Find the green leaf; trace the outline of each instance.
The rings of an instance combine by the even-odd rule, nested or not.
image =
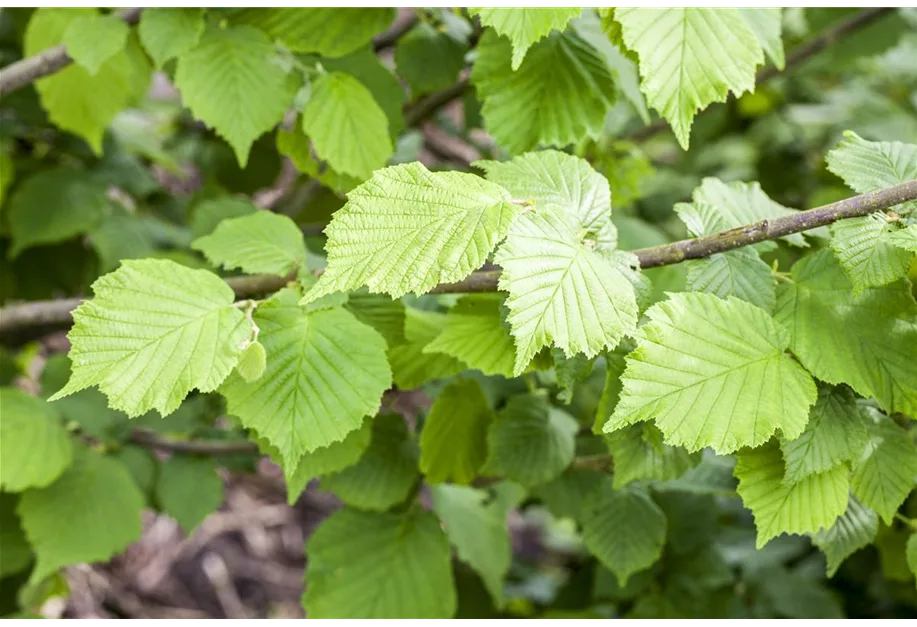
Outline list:
[[[252,330],[243,313],[232,305],[234,294],[227,284],[211,273],[201,270],[192,270],[166,260],[125,260],[117,271],[100,277],[93,283],[94,299],[84,302],[73,312],[74,326],[68,334],[73,371],[69,383],[48,400],[62,398],[91,386],[97,386],[108,397],[110,406],[134,417],[155,409],[165,416],[175,411],[192,389],[208,392],[216,389],[233,369]]]
[[[854,296],[848,277],[830,251],[820,251],[797,262],[792,269],[792,281],[778,286],[778,302],[775,318],[792,332],[791,350],[814,376],[830,384],[847,383],[862,396],[875,398],[883,409],[917,415],[917,361],[913,357],[917,352],[917,306],[911,293],[910,284],[904,280],[880,287],[867,289]]]
[[[706,455],[698,465],[688,470],[679,478],[658,484],[655,489],[661,491],[685,492],[697,495],[735,496],[736,481],[733,475],[735,461],[733,457]]]
[[[563,31],[570,20],[579,17],[581,8],[468,8],[469,13],[479,17],[482,25],[492,27],[496,32],[510,39],[513,50],[511,67],[513,71],[518,70],[531,46],[545,37],[553,30]]]
[[[296,86],[295,82],[276,61],[277,53],[269,38],[262,32],[248,26],[239,26],[221,30],[213,28],[202,34],[199,44],[179,58],[175,74],[175,85],[180,90],[183,103],[195,117],[210,126],[231,145],[242,168],[246,166],[251,146],[258,137],[278,124],[293,100]]]
[[[352,466],[357,463],[370,444],[372,432],[372,425],[370,421],[366,421],[361,428],[351,432],[342,440],[304,454],[296,466],[290,472],[285,468],[288,504],[293,505],[312,479],[340,471]]]
[[[61,242],[90,231],[102,221],[104,215],[111,210],[104,185],[89,178],[84,171],[71,168],[56,168],[37,173],[21,182],[10,199],[8,213],[13,244],[9,251],[9,258],[15,258],[24,250],[33,246]]]
[[[912,533],[909,537],[906,546],[906,558],[908,566],[912,574],[917,578],[917,533]]]
[[[502,482],[485,491],[469,487],[449,485],[439,485],[432,488],[433,509],[442,520],[445,530],[460,559],[470,565],[481,577],[496,606],[501,608],[504,604],[504,582],[512,561],[512,551],[507,526],[507,513],[520,502],[525,495],[525,490],[519,486],[508,482]]]
[[[406,309],[402,301],[392,299],[388,296],[372,294],[363,291],[350,294],[345,307],[350,312],[360,321],[376,329],[386,340],[390,348],[391,347],[405,342]]]
[[[786,61],[782,41],[782,17],[780,8],[738,8],[740,13],[748,25],[756,34],[764,51],[778,69],[783,71]]]
[[[130,30],[126,23],[116,15],[93,16],[79,17],[70,22],[64,33],[63,42],[67,49],[67,54],[78,64],[87,70],[90,75],[96,75],[101,67],[105,62],[124,49]]]
[[[588,500],[592,492],[603,483],[605,477],[603,473],[593,470],[579,469],[571,467],[554,479],[546,483],[539,484],[532,489],[532,496],[542,501],[552,514],[559,518],[568,518],[577,520],[581,518],[584,505]]]
[[[398,73],[407,83],[414,97],[430,92],[447,88],[456,82],[460,71],[464,68],[467,45],[457,40],[448,33],[441,31],[422,21],[396,42],[394,57]]]
[[[892,232],[888,238],[889,243],[902,249],[917,253],[917,224],[913,224],[904,228]]]
[[[446,314],[432,311],[425,311],[407,307],[404,328],[405,342],[391,347],[388,352],[395,384],[400,389],[412,389],[420,386],[427,382],[452,376],[465,369],[463,363],[451,356],[439,353],[428,353],[423,350],[445,330],[448,318]]]
[[[204,30],[205,23],[203,11],[199,8],[146,8],[141,15],[138,27],[138,32],[140,39],[156,66],[160,68],[169,60],[183,55],[196,46]]]
[[[295,467],[302,455],[341,440],[349,433],[359,428],[366,416],[375,414],[379,407],[382,394],[391,384],[391,373],[385,355],[385,340],[341,307],[308,312],[298,305],[299,291],[289,288],[280,291],[256,310],[254,320],[261,330],[259,338],[267,353],[267,369],[260,379],[250,383],[233,374],[220,389],[227,401],[227,411],[276,447],[282,455],[285,467]]]
[[[568,405],[573,401],[576,386],[587,379],[592,372],[596,358],[588,358],[580,354],[567,358],[561,350],[553,349],[552,353],[555,375],[560,390],[557,395],[558,400]]]
[[[664,443],[662,434],[653,424],[635,424],[607,435],[608,444],[614,458],[614,488],[619,489],[631,482],[643,480],[666,481],[674,479],[682,475],[699,461],[699,455],[692,455],[682,448],[670,446]]]
[[[324,521],[310,538],[305,550],[309,557],[306,574],[306,590],[303,600],[307,615],[314,619],[331,618],[383,618],[404,620],[414,618],[451,618],[456,610],[456,596],[451,567],[451,553],[448,540],[434,514],[415,509],[399,514],[361,511],[345,508]]]
[[[21,526],[19,519],[15,512],[15,506],[17,502],[17,496],[0,492],[0,579],[22,571],[32,563],[32,552]]]
[[[214,266],[221,266],[228,270],[238,268],[248,274],[268,273],[284,276],[299,266],[306,259],[306,249],[301,231],[290,217],[266,211],[261,211],[252,214],[221,221],[212,233],[196,239],[192,242],[191,247],[202,252]]]
[[[367,285],[371,292],[384,292],[399,298],[409,292],[421,294],[440,284],[458,281],[482,265],[495,246],[504,236],[518,208],[509,203],[510,194],[498,186],[470,174],[454,172],[431,172],[418,162],[387,167],[375,172],[370,180],[350,192],[347,204],[335,214],[326,230],[328,265],[316,286],[304,297],[304,304],[335,291],[344,291]]]
[[[826,471],[846,462],[854,462],[859,458],[868,442],[866,424],[853,394],[845,387],[834,387],[821,385],[819,390],[818,400],[811,410],[809,421],[804,432],[796,440],[780,442],[786,467],[785,482],[792,484],[810,475]]]
[[[739,481],[737,490],[744,504],[753,514],[757,531],[757,548],[761,548],[771,539],[783,533],[801,534],[817,532],[831,527],[836,519],[846,511],[848,504],[849,481],[847,468],[842,465],[821,473],[811,475],[791,485],[784,482],[785,466],[778,446],[772,442],[752,450],[744,450],[736,455],[737,463],[734,472]]]
[[[892,240],[893,233],[897,232],[895,226],[884,213],[879,212],[868,216],[841,220],[832,224],[830,228],[832,236],[831,247],[850,279],[853,286],[854,294],[858,294],[867,288],[891,283],[907,275],[914,254],[894,244]]]
[[[650,567],[660,558],[665,541],[667,524],[665,514],[646,492],[637,488],[612,489],[611,480],[607,478],[602,485],[596,489],[584,507],[582,516],[583,542],[592,554],[606,567],[614,573],[620,586],[625,586],[631,575]]]
[[[128,445],[121,448],[111,456],[125,467],[133,479],[135,484],[144,496],[151,497],[155,489],[157,477],[161,464],[152,451],[141,447]]]
[[[878,530],[878,517],[875,512],[861,504],[856,498],[850,498],[846,512],[829,528],[823,529],[812,536],[812,541],[825,555],[827,559],[827,574],[829,578],[834,576],[842,562],[852,554],[872,543]]]
[[[394,151],[388,130],[388,119],[367,88],[349,74],[336,72],[320,76],[312,85],[311,95],[303,111],[302,122],[304,132],[311,138],[314,149],[320,158],[326,160],[334,170],[363,179],[369,178],[375,170],[384,166]]]
[[[370,444],[357,463],[342,470],[324,477],[321,481],[321,489],[333,492],[346,504],[362,509],[375,510],[385,510],[406,500],[419,479],[417,465],[418,453],[415,440],[410,439],[403,417],[397,414],[381,414],[373,420]]]
[[[331,58],[344,56],[369,43],[373,36],[385,30],[395,18],[396,12],[394,8],[259,8],[239,10],[229,17],[235,23],[249,24],[258,28],[274,38],[283,42],[286,47],[295,52],[314,53]]]
[[[691,124],[696,112],[714,102],[724,102],[730,91],[738,97],[744,92],[754,92],[756,65],[764,63],[764,54],[757,36],[737,8],[617,8],[613,14],[621,29],[621,35],[626,46],[638,55],[643,90],[650,105],[669,121],[681,146],[688,150]]]
[[[155,488],[157,501],[163,512],[175,519],[189,536],[202,521],[219,507],[223,500],[223,481],[217,473],[213,459],[209,457],[174,454],[161,466]]]
[[[61,129],[72,132],[84,139],[96,154],[101,154],[104,131],[114,117],[133,101],[144,95],[149,84],[150,70],[148,63],[134,42],[128,42],[127,48],[114,54],[104,62],[95,74],[91,74],[82,66],[74,64],[36,81],[35,86],[51,121]],[[25,33],[23,43],[23,57],[31,57],[62,42],[70,24],[79,18],[92,18],[98,16],[97,9],[40,8],[33,13]]]
[[[487,456],[487,437],[488,427],[494,419],[494,413],[479,383],[472,379],[460,379],[449,384],[440,393],[425,420],[420,440],[421,453],[420,466],[429,484],[448,482],[468,485],[477,475]]]
[[[509,162],[478,161],[471,164],[484,170],[488,180],[500,185],[509,191],[513,197],[534,203],[536,210],[552,207],[572,217],[578,228],[583,230],[599,247],[614,248],[617,241],[616,229],[611,220],[611,196],[608,181],[585,160],[553,149],[523,154]]]
[[[218,198],[207,200],[193,207],[189,221],[192,234],[196,239],[210,234],[220,225],[222,221],[249,215],[259,211],[249,200],[224,196]]]
[[[488,455],[483,472],[506,477],[525,486],[533,486],[555,479],[573,461],[575,450],[575,436],[578,426],[575,420],[565,412],[549,406],[544,398],[533,395],[512,396],[489,428],[487,439]]]
[[[849,187],[860,194],[876,191],[917,178],[917,145],[898,142],[874,142],[866,141],[852,131],[846,131],[840,144],[826,156],[826,162],[829,170],[844,180]],[[904,205],[905,209],[917,208],[917,204],[912,201]]]
[[[36,564],[29,579],[30,583],[37,583],[61,567],[87,562],[106,561],[141,537],[141,516],[145,501],[127,470],[115,460],[95,453],[81,446],[74,451],[73,462],[59,479],[47,487],[27,491],[21,496],[17,511],[24,531],[36,555]]]
[[[687,269],[687,290],[710,293],[724,299],[733,296],[757,306],[769,313],[773,312],[776,301],[776,283],[771,269],[753,248],[743,248],[712,255],[707,258],[689,262]]]
[[[891,419],[875,411],[868,411],[870,419],[868,423],[869,442],[862,456],[855,462],[851,479],[851,486],[855,495],[866,506],[876,511],[885,522],[890,525],[897,510],[914,488],[917,475],[917,447],[907,431],[899,426]]]
[[[790,342],[789,334],[760,308],[735,298],[726,300],[703,293],[670,294],[669,300],[655,305],[646,312],[649,322],[640,329],[637,347],[627,358],[627,367],[622,377],[623,391],[616,409],[604,428],[607,433],[628,424],[652,419],[665,436],[666,443],[683,446],[692,452],[708,446],[720,454],[763,444],[779,429],[788,440],[802,434],[808,420],[809,406],[815,403],[817,394],[813,380],[801,366],[784,352]]]
[[[511,63],[512,52],[510,42],[488,29],[477,45],[478,56],[472,70],[471,79],[483,103],[482,112],[488,130],[498,143],[512,154],[520,154],[541,145],[565,146],[579,141],[586,136],[597,137],[602,129],[606,114],[615,100],[614,82],[604,58],[592,47],[575,33],[552,33],[544,40],[532,46],[518,70],[513,70]]]
[[[604,349],[613,349],[622,337],[633,332],[637,321],[637,305],[632,285],[612,261],[578,238],[572,218],[551,209],[543,212],[533,211],[521,215],[511,226],[505,242],[495,256],[495,262],[503,268],[499,283],[500,289],[510,292],[506,304],[510,311],[508,318],[517,347],[514,374],[520,375],[540,348],[554,344],[569,357],[580,352],[591,358]]]
[[[45,401],[29,395],[17,388],[0,388],[0,404],[2,408],[0,419],[0,489],[11,492],[20,492],[27,489],[47,486],[60,476],[71,462],[72,456],[71,442],[57,411]]]
[[[515,347],[508,329],[504,326],[501,314],[503,296],[499,294],[476,294],[463,296],[447,314],[444,328],[423,350],[424,354],[441,353],[459,359],[470,368],[478,370],[487,375],[498,375],[508,378],[512,378],[515,355]]]
[[[244,380],[249,383],[253,382],[260,378],[264,373],[266,369],[266,351],[261,343],[256,341],[248,345],[242,352],[236,365],[236,370],[242,378]]]

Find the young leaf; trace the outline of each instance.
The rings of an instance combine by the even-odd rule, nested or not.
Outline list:
[[[662,434],[654,425],[645,423],[632,425],[608,435],[607,440],[614,459],[614,488],[619,489],[631,482],[644,480],[667,481],[678,477],[697,464],[700,458],[698,454],[690,454],[684,448],[670,446],[664,443]]]
[[[331,491],[346,504],[368,510],[385,510],[406,500],[419,479],[417,465],[418,452],[415,441],[410,440],[403,417],[397,414],[381,414],[373,420],[370,444],[357,463],[323,478],[320,485],[323,490]]]
[[[908,251],[917,253],[917,224],[912,224],[904,228],[894,231],[889,236],[888,241],[894,245],[900,248]]]
[[[508,482],[503,482],[490,488],[490,492],[463,486],[439,485],[432,488],[433,509],[442,520],[451,544],[455,547],[459,558],[471,566],[481,577],[496,606],[501,608],[504,604],[504,581],[512,562],[512,553],[507,526],[507,513],[525,497],[525,490],[518,485]]]
[[[429,24],[422,22],[397,41],[394,56],[398,73],[408,84],[414,97],[430,92],[447,88],[456,82],[460,71],[464,68],[467,46],[446,32],[441,32]]]
[[[108,397],[110,406],[134,417],[155,409],[164,415],[173,413],[192,389],[208,392],[216,389],[233,369],[252,330],[243,313],[232,305],[234,296],[231,287],[210,272],[189,269],[167,260],[126,260],[117,271],[101,277],[92,285],[96,297],[80,305],[73,313],[74,325],[68,335],[71,345],[72,375],[67,385],[48,400],[55,400],[95,385]]]
[[[498,33],[507,37],[512,44],[513,51],[511,67],[513,71],[518,70],[529,48],[554,30],[563,31],[570,20],[579,17],[581,8],[469,8],[469,13],[480,18],[482,25],[491,27]]]
[[[375,172],[370,180],[349,193],[347,204],[335,214],[325,232],[327,236],[328,267],[316,285],[303,298],[304,304],[330,293],[368,286],[371,292],[384,292],[398,298],[409,292],[421,294],[440,284],[458,281],[482,265],[497,243],[502,239],[519,208],[509,203],[510,194],[498,186],[470,174],[451,172],[433,173],[417,162],[393,166]]]
[[[404,342],[391,347],[388,352],[388,357],[391,364],[394,382],[398,388],[406,390],[416,388],[427,382],[452,376],[465,369],[464,364],[452,356],[437,352],[426,352],[425,348],[435,340],[445,330],[448,319],[446,314],[412,308],[407,308],[405,312]]]
[[[508,378],[512,377],[515,358],[515,348],[512,337],[503,323],[501,315],[502,295],[496,294],[475,294],[462,297],[453,307],[447,315],[444,329],[423,350],[424,354],[441,353],[459,359],[470,368],[478,370],[487,375],[498,375]]]
[[[40,488],[48,485],[58,478],[71,462],[72,456],[71,441],[61,422],[61,418],[56,410],[44,400],[29,395],[17,388],[0,388],[0,404],[2,411],[0,418],[0,488],[9,492],[20,492],[29,488]]]
[[[833,387],[821,385],[818,399],[811,411],[809,421],[804,432],[796,440],[780,442],[786,467],[785,483],[795,483],[810,475],[826,471],[846,462],[855,462],[861,455],[868,442],[866,425],[863,414],[857,405],[855,396],[845,387]]]
[[[852,131],[846,131],[840,144],[826,156],[826,162],[829,170],[844,180],[849,187],[860,194],[875,191],[917,178],[917,144],[908,144],[900,142],[871,142],[863,139]],[[911,202],[904,206],[914,208],[916,203]]]
[[[809,406],[816,401],[817,391],[810,375],[785,352],[790,338],[787,332],[759,308],[735,298],[724,300],[707,293],[670,294],[669,300],[655,305],[645,313],[650,321],[640,331],[637,349],[628,356],[620,401],[603,431],[610,432],[623,426],[652,419],[664,434],[667,443],[686,447],[691,452],[709,446],[719,453],[729,453],[746,446],[755,447],[765,442],[779,429],[786,438],[794,438],[803,432],[808,420]]]
[[[189,51],[197,44],[204,30],[205,23],[203,10],[199,8],[147,8],[141,13],[138,29],[140,39],[156,66],[160,68],[168,61]]]
[[[352,466],[357,463],[371,443],[372,425],[370,421],[365,421],[362,427],[349,433],[343,440],[333,443],[303,455],[297,465],[292,469],[284,468],[287,487],[287,498],[288,504],[293,505],[312,479],[340,471]]]
[[[765,60],[760,41],[737,8],[617,8],[613,16],[620,26],[624,45],[638,55],[643,90],[650,105],[669,121],[681,146],[688,150],[691,124],[696,112],[714,102],[724,102],[730,90],[738,97],[744,92],[754,92],[755,68]]]
[[[601,130],[607,112],[615,100],[614,82],[604,58],[575,33],[553,33],[532,47],[518,70],[513,70],[511,63],[512,51],[510,41],[486,30],[477,46],[478,56],[473,66],[471,78],[483,103],[482,112],[488,130],[500,145],[513,154],[519,154],[543,145],[563,146],[577,142],[587,136],[597,136]]]
[[[61,567],[87,562],[106,561],[141,537],[141,518],[144,499],[127,470],[116,461],[81,446],[74,451],[73,462],[57,480],[47,487],[27,491],[21,496],[17,511],[23,528],[36,555],[37,559],[29,581],[37,583]]]
[[[667,524],[665,514],[646,492],[637,488],[613,489],[610,480],[606,479],[593,493],[584,505],[582,514],[583,542],[592,554],[606,567],[614,573],[620,586],[625,586],[631,575],[650,567],[660,558],[665,541]]]
[[[771,539],[783,533],[810,533],[829,528],[847,510],[849,488],[848,469],[844,466],[837,466],[825,472],[811,475],[793,484],[784,483],[785,469],[779,447],[773,442],[758,448],[743,451],[736,455],[737,463],[734,473],[739,482],[737,490],[744,504],[753,514],[757,531],[757,549],[761,548]]]
[[[580,352],[591,358],[604,349],[613,349],[622,337],[633,332],[637,321],[637,306],[633,287],[612,261],[579,239],[571,218],[555,210],[549,209],[544,211],[533,211],[520,216],[511,226],[506,240],[495,257],[495,262],[503,268],[499,283],[501,289],[510,292],[506,304],[510,311],[508,318],[517,347],[514,374],[520,375],[540,348],[553,344],[569,356]]]
[[[830,228],[832,236],[831,247],[850,279],[853,286],[854,294],[858,294],[867,288],[891,283],[907,275],[914,254],[895,244],[891,236],[898,231],[884,213],[879,212],[868,216],[841,220],[832,224]]]
[[[359,322],[352,314],[339,307],[308,312],[298,305],[299,294],[297,290],[286,288],[256,309],[254,320],[261,330],[259,338],[267,353],[267,369],[260,379],[250,383],[235,375],[231,376],[220,390],[227,400],[227,411],[278,449],[282,456],[284,468],[294,468],[303,454],[339,441],[362,425],[365,416],[376,414],[382,394],[391,384],[391,373],[385,355],[386,346],[383,338],[371,328]]]
[[[575,420],[565,412],[549,406],[544,398],[532,395],[513,396],[499,413],[489,429],[487,438],[488,456],[483,472],[504,476],[525,486],[532,486],[546,482],[558,476],[572,462],[575,451],[575,436],[578,426]]]
[[[827,559],[827,577],[833,577],[842,562],[849,556],[873,542],[878,530],[878,517],[875,512],[863,505],[855,497],[850,499],[846,512],[835,521],[833,525],[812,535],[812,541],[825,555]]]
[[[246,216],[222,220],[213,232],[193,240],[191,247],[202,252],[214,266],[221,266],[229,270],[237,268],[248,274],[268,273],[284,276],[299,266],[306,259],[306,249],[301,231],[290,217],[266,211],[260,211]]]
[[[855,463],[851,479],[851,486],[855,495],[865,505],[876,511],[886,524],[891,524],[897,510],[914,488],[917,475],[917,446],[906,431],[900,427],[891,419],[875,411],[868,411],[870,419],[868,423],[869,442],[861,458]]]
[[[378,618],[399,619],[424,618],[428,619],[451,618],[456,610],[456,596],[451,566],[451,553],[448,540],[434,514],[414,509],[403,513],[365,512],[345,507],[324,521],[310,538],[305,549],[309,558],[306,573],[306,590],[303,601],[306,612],[312,618]]]
[[[223,481],[217,473],[213,459],[209,457],[175,454],[161,465],[155,489],[157,501],[163,512],[175,519],[189,536],[202,521],[219,507],[223,500]]]
[[[199,44],[179,58],[175,74],[175,84],[181,92],[183,102],[196,117],[211,127],[231,144],[241,168],[246,166],[251,146],[258,137],[278,124],[292,102],[296,84],[275,60],[277,54],[271,41],[263,32],[246,26],[221,29],[213,28],[202,34]]]
[[[63,43],[66,47],[68,55],[78,64],[87,70],[90,75],[96,75],[103,64],[112,57],[124,49],[129,33],[129,26],[116,15],[92,16],[79,17],[70,22],[64,33]]]
[[[242,378],[244,380],[249,383],[256,381],[264,374],[266,367],[266,351],[263,345],[256,341],[252,343],[243,350],[236,365],[236,370]]]
[[[790,349],[816,378],[831,384],[846,383],[863,396],[874,397],[884,410],[917,414],[917,315],[917,304],[910,292],[910,284],[904,280],[880,287],[867,289],[854,296],[848,277],[830,251],[821,251],[803,258],[792,267],[792,282],[781,284],[778,289],[777,321],[792,331]]]
[[[349,74],[336,72],[323,75],[313,82],[311,95],[303,111],[302,120],[303,131],[310,137],[316,153],[336,171],[363,179],[369,178],[376,169],[383,167],[394,152],[388,129],[388,119],[367,88]]]
[[[448,482],[469,485],[487,458],[487,434],[489,425],[494,419],[494,413],[479,383],[473,379],[454,381],[442,390],[433,405],[424,423],[420,441],[421,452],[420,467],[429,484]]]

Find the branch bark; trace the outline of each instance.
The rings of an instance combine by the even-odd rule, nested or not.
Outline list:
[[[60,44],[31,57],[25,58],[10,65],[0,71],[0,98],[5,96],[41,78],[57,72],[73,62],[72,58],[68,55],[64,44]],[[130,25],[136,24],[144,8],[128,8],[118,11],[116,15]]]
[[[134,429],[128,439],[132,443],[145,448],[163,451],[213,455],[258,454],[259,450],[254,442],[239,440],[231,441],[209,440],[181,440],[165,437],[147,429]]]

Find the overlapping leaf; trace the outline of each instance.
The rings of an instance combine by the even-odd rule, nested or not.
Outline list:
[[[199,8],[179,8],[146,8],[141,15],[138,30],[140,39],[156,66],[160,67],[170,59],[183,55],[197,44],[203,32],[205,24],[203,10]]]
[[[851,498],[845,513],[837,519],[830,528],[823,529],[812,536],[812,541],[825,555],[827,559],[827,575],[832,578],[842,562],[849,556],[873,542],[878,530],[878,517],[875,512],[861,504],[856,498]]]
[[[370,444],[372,429],[372,422],[366,421],[362,427],[349,433],[343,440],[332,443],[325,447],[303,454],[298,463],[292,470],[288,467],[284,468],[286,477],[288,504],[293,505],[311,480],[318,477],[341,471],[357,463]]]
[[[444,329],[423,350],[424,354],[441,353],[462,361],[470,368],[476,369],[488,375],[500,375],[508,378],[512,377],[515,358],[515,347],[508,329],[504,326],[500,310],[503,302],[503,295],[495,294],[467,295],[459,300],[447,315]]]
[[[554,30],[563,31],[567,23],[581,14],[581,8],[469,8],[469,13],[478,16],[484,26],[490,26],[498,33],[507,37],[512,44],[513,50],[511,67],[514,71],[518,70],[529,48]]]
[[[405,36],[398,40],[395,49],[395,60],[398,74],[402,76],[416,95],[447,88],[455,82],[465,63],[465,54],[468,46],[446,32],[442,32],[429,24],[421,23],[416,26]]]
[[[426,311],[408,307],[405,312],[404,334],[405,338],[404,342],[391,347],[388,352],[395,384],[402,389],[410,389],[418,387],[429,381],[446,378],[461,372],[465,367],[461,361],[447,354],[435,352],[425,352],[425,348],[431,343],[446,329],[447,315],[439,312]]]
[[[118,16],[108,14],[92,16],[78,17],[71,22],[65,31],[63,43],[67,48],[67,54],[77,63],[88,71],[90,75],[95,75],[104,63],[123,49],[126,45],[129,33],[129,27]]]
[[[222,220],[212,233],[194,240],[191,247],[201,251],[213,265],[229,269],[238,268],[249,274],[268,273],[284,276],[305,261],[306,250],[302,235],[295,222],[286,216],[264,211],[249,215]]]
[[[614,461],[614,488],[618,489],[633,481],[646,480],[666,481],[679,477],[699,461],[699,455],[688,453],[685,449],[664,444],[661,432],[651,424],[636,424],[611,433],[607,437]]]
[[[853,492],[862,503],[875,511],[889,525],[897,510],[915,487],[915,477],[917,477],[917,446],[906,431],[889,418],[875,411],[869,411],[868,432],[869,442],[861,458],[855,463],[851,481]]]
[[[44,400],[31,396],[17,388],[0,388],[0,403],[2,410],[0,417],[0,488],[9,492],[19,492],[27,489],[47,486],[60,476],[72,460],[72,449],[70,440],[57,411]]]

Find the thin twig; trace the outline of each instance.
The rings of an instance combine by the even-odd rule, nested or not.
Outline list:
[[[409,9],[410,13],[405,16],[399,15],[393,26],[373,39],[373,45],[374,51],[378,53],[392,46],[415,26],[420,21],[414,9]]]
[[[259,450],[256,444],[245,440],[226,441],[214,440],[182,440],[166,437],[146,429],[134,429],[129,436],[129,442],[142,447],[161,451],[215,455],[258,454]]]
[[[404,108],[404,119],[406,127],[413,127],[424,121],[434,114],[441,107],[464,95],[465,91],[471,86],[468,77],[462,77],[458,82],[447,88],[433,93],[418,101]]]

